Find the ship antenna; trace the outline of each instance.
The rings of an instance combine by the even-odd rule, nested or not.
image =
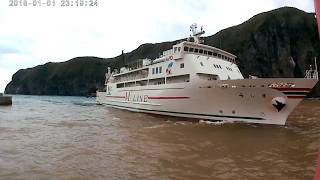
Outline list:
[[[203,41],[200,40],[201,35],[205,33],[205,31],[204,31],[202,26],[201,25],[201,30],[199,31],[197,31],[197,25],[198,24],[194,23],[190,26],[190,30],[192,33],[192,37],[193,35],[194,41],[195,43],[199,44]]]

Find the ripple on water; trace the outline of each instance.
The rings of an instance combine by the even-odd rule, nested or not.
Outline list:
[[[0,177],[4,179],[24,179],[28,176],[32,179],[176,179],[293,179],[312,179],[315,169],[314,164],[320,141],[320,125],[319,121],[320,111],[320,101],[304,101],[290,116],[286,126],[258,125],[242,123],[208,122],[203,120],[190,122],[186,119],[136,113],[95,105],[94,99],[78,97],[22,96],[14,96],[14,105],[9,108],[0,108]]]

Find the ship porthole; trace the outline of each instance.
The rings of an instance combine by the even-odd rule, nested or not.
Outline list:
[[[219,113],[223,113],[223,110],[219,110]]]

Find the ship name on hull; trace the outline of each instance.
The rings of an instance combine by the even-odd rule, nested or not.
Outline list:
[[[130,92],[126,92],[125,99],[125,101],[138,102],[148,102],[148,96],[146,95],[139,94],[135,94]]]

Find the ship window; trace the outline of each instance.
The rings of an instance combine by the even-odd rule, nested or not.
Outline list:
[[[202,61],[201,63],[200,61],[200,65],[203,66],[204,66]]]
[[[187,52],[189,48],[185,46],[184,48],[184,52],[185,50]]]
[[[190,75],[188,74],[184,74],[186,75],[182,75],[167,77],[166,80],[167,78],[166,82],[167,84],[178,83],[182,83],[189,82],[190,80]]]
[[[136,82],[136,86],[146,86],[147,84],[147,80],[142,80],[144,81],[138,81]]]
[[[178,52],[182,51],[181,50],[181,47],[178,47]]]
[[[223,55],[221,55],[221,57],[223,60],[225,56]]]
[[[218,75],[211,74],[197,73],[198,77],[202,80],[207,80],[205,81],[210,80],[208,81],[217,80],[218,79]],[[206,86],[209,88],[212,88],[210,87]]]
[[[178,51],[177,50],[177,47],[174,47],[174,52]]]
[[[204,54],[206,54],[207,56],[208,52],[209,51],[204,50]]]
[[[217,68],[215,64],[212,65],[216,68]]]
[[[150,79],[149,82],[150,85],[156,85],[165,84],[165,78],[158,78],[156,79]]]
[[[158,67],[156,67],[156,74],[158,74]]]
[[[115,86],[117,86],[117,88],[123,88],[124,87],[124,83],[119,83]]]
[[[221,54],[218,54],[218,58],[221,58]]]
[[[155,74],[155,68],[152,68],[152,74]]]
[[[194,52],[197,53],[198,53],[199,49],[196,49],[195,47]]]
[[[180,68],[184,68],[184,63],[181,63],[180,66]]]
[[[159,67],[159,72],[161,75],[162,71],[162,67]]]
[[[201,49],[200,48],[199,53],[203,53],[203,50]]]
[[[210,51],[209,50],[208,55],[212,56],[213,53]]]
[[[266,94],[262,94],[262,97],[265,98],[266,98]]]
[[[189,48],[189,52],[193,52],[194,48]]]
[[[217,54],[216,51],[215,53],[214,51],[213,56],[215,56],[216,58]]]

